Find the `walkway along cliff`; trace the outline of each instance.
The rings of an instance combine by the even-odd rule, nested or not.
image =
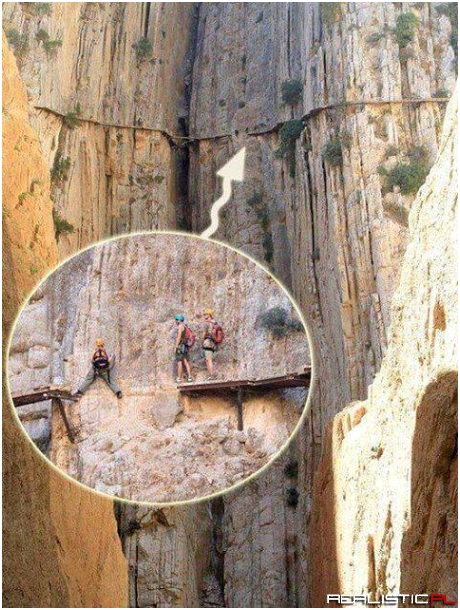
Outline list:
[[[102,237],[132,229],[181,227],[198,233],[208,225],[210,203],[218,196],[220,184],[214,172],[245,144],[248,166],[244,184],[236,188],[217,237],[247,251],[273,269],[294,294],[312,328],[318,379],[308,420],[289,451],[246,489],[209,504],[180,509],[117,508],[119,531],[129,566],[129,594],[131,606],[295,607],[323,603],[326,588],[359,586],[373,595],[413,587],[449,588],[456,578],[450,560],[455,548],[433,558],[440,567],[429,579],[422,576],[437,534],[425,499],[416,492],[425,468],[417,455],[416,423],[406,410],[385,398],[392,376],[402,369],[404,354],[394,357],[410,298],[409,263],[402,263],[409,242],[418,254],[440,245],[443,227],[426,229],[425,219],[433,205],[449,214],[453,200],[423,191],[412,209],[417,190],[438,156],[444,113],[455,84],[457,28],[453,4],[413,3],[220,3],[186,4],[136,3],[5,3],[3,24],[28,93],[31,119],[52,178],[51,189],[60,257]],[[368,521],[359,517],[370,499],[355,497],[357,484],[367,485],[364,474],[357,481],[342,462],[344,448],[331,447],[330,419],[353,401],[364,401],[384,361],[375,389],[386,403],[380,408],[348,408],[342,416],[352,440],[362,424],[372,431],[379,417],[392,419],[395,409],[414,432],[399,454],[405,501],[392,502],[391,441],[378,459],[380,443],[367,447],[356,443],[349,467],[370,463],[389,494]],[[425,360],[420,391],[426,387],[427,399],[413,397],[413,388],[399,388],[414,405],[445,404],[448,413],[453,395],[450,364],[443,382],[436,360],[442,341],[454,330],[445,299],[456,264],[445,252],[445,271],[420,280],[419,303],[425,302],[429,333],[422,336],[422,323],[414,329],[415,347]],[[311,553],[320,544],[312,524],[323,531],[330,553],[321,560],[330,581],[319,584]],[[427,483],[456,489],[447,456]],[[427,443],[450,438],[451,426],[426,406],[416,416],[438,420],[439,434]],[[41,274],[31,272],[16,286],[17,302]],[[52,243],[49,200],[39,219],[46,231],[45,243]],[[336,539],[353,513],[353,544]],[[37,502],[44,496],[36,475],[30,483],[30,494]],[[27,202],[32,185],[26,183],[10,207]],[[36,457],[33,468],[42,473],[44,489],[50,489],[47,472]],[[427,545],[421,565],[415,565],[415,544]],[[445,504],[444,531],[451,531],[451,504]],[[319,514],[328,515],[336,530],[325,530]],[[455,190],[454,176],[446,173],[446,189]],[[415,495],[409,507],[410,477],[414,477]],[[45,528],[42,537],[54,549],[55,541]],[[36,208],[27,212],[31,221],[16,221],[32,227]],[[18,605],[17,591],[11,592],[8,604]],[[391,301],[401,280],[396,310]],[[440,161],[453,153],[446,144]],[[323,456],[313,489],[324,437]],[[428,387],[430,374],[440,382]],[[339,487],[348,499],[336,499]],[[88,523],[82,510],[82,533]],[[10,528],[12,546],[18,540]],[[40,512],[29,523],[39,523]]]
[[[308,388],[261,388],[246,392],[243,426],[239,425],[236,395],[217,390],[206,395],[180,395],[173,365],[175,312],[185,312],[187,325],[200,336],[188,355],[196,388],[208,375],[201,343],[204,306],[211,303],[225,331],[225,339],[215,356],[219,380],[269,379],[303,371],[311,362],[307,335],[289,296],[265,270],[229,247],[185,235],[165,233],[137,235],[103,243],[70,259],[41,284],[19,316],[11,340],[8,373],[13,396],[30,393],[33,388],[65,385],[75,391],[89,370],[95,337],[104,337],[107,351],[116,359],[110,372],[124,395],[120,401],[104,383],[95,382],[76,404],[67,404],[67,414],[75,441],[70,438],[61,411],[48,404],[17,406],[17,413],[31,437],[59,469],[90,487],[116,497],[142,502],[163,503],[197,499],[228,489],[262,468],[281,450],[298,425],[307,400]]]

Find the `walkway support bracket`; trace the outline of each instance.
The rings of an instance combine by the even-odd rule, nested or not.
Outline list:
[[[66,414],[64,405],[61,399],[54,397],[51,402],[53,411],[57,406],[57,408],[64,423],[68,437],[71,443],[75,443],[75,437],[74,435]]]
[[[66,414],[63,400],[74,402],[78,400],[68,389],[60,387],[53,387],[49,386],[34,389],[34,391],[28,394],[16,395],[12,396],[13,403],[16,408],[30,404],[51,400],[52,410],[57,408],[64,423],[69,440],[73,443],[75,443],[75,436]]]
[[[238,430],[241,431],[243,430],[243,392],[242,387],[238,387],[237,392],[237,412]]]

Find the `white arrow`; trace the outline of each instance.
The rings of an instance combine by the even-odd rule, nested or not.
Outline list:
[[[227,203],[231,196],[232,192],[232,181],[242,182],[244,177],[245,153],[245,146],[240,151],[229,160],[221,169],[217,171],[217,176],[223,177],[222,194],[213,204],[211,210],[211,225],[200,235],[203,237],[209,237],[215,233],[219,225],[219,210]]]

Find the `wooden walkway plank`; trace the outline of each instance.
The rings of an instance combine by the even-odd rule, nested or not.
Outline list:
[[[67,400],[73,402],[77,402],[78,400],[69,390],[61,390],[57,388],[51,388],[49,389],[39,389],[28,394],[22,394],[20,395],[16,394],[11,396],[15,407],[23,406],[29,404],[51,400],[54,398],[59,398],[63,400]]]
[[[268,378],[256,379],[224,380],[218,380],[199,382],[194,382],[178,384],[178,391],[185,394],[219,391],[237,392],[239,388],[247,389],[256,388],[269,390],[272,389],[278,389],[298,387],[309,387],[311,378],[311,369],[309,368],[303,372]]]
[[[204,382],[193,382],[180,384],[177,386],[180,393],[188,395],[197,395],[205,393],[230,394],[236,397],[237,419],[237,427],[241,432],[244,428],[243,414],[244,410],[244,395],[257,390],[269,390],[303,387],[308,388],[311,380],[311,367],[305,367],[304,371],[300,373],[292,373],[287,375],[268,378],[258,379],[222,380],[215,380]]]
[[[66,414],[63,400],[74,402],[78,402],[78,399],[68,390],[63,388],[48,386],[50,387],[37,388],[29,394],[13,395],[12,398],[14,406],[18,407],[45,401],[51,400],[52,404],[52,410],[57,408],[64,423],[68,437],[72,443],[75,443],[75,436]]]

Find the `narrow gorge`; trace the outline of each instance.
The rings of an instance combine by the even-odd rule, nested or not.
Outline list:
[[[456,581],[456,319],[454,222],[456,215],[456,101],[451,100],[456,80],[457,27],[455,3],[4,3],[4,235],[7,267],[6,324],[10,326],[24,297],[55,262],[104,237],[137,230],[176,229],[199,233],[208,225],[210,207],[222,188],[215,171],[246,145],[246,174],[222,215],[217,238],[243,250],[270,268],[292,293],[310,327],[316,373],[310,412],[290,448],[263,474],[238,491],[206,503],[159,509],[113,503],[60,479],[23,440],[6,408],[6,606],[74,604],[78,607],[324,607],[327,593],[367,593],[374,599],[387,592],[431,593],[438,589],[455,599]]]

